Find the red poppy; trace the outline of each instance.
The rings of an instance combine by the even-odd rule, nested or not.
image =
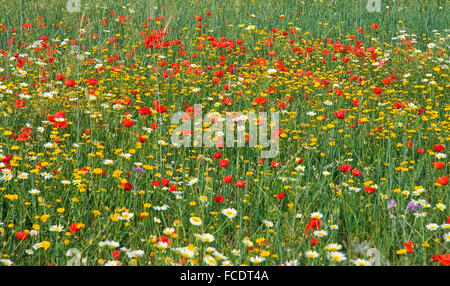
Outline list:
[[[77,84],[76,83],[75,81],[71,79],[67,79],[64,83],[64,84],[69,87],[73,87]]]
[[[141,115],[151,115],[151,110],[147,107],[141,107],[143,108],[139,108],[138,111]]]
[[[224,167],[226,167],[229,163],[229,161],[225,159],[223,159],[219,161],[219,166]]]
[[[438,262],[442,264],[442,265],[449,266],[450,266],[450,254],[443,254],[445,255],[440,255],[438,259]]]
[[[310,246],[314,246],[318,244],[319,240],[320,239],[315,238],[311,238],[310,242]]]
[[[87,81],[88,84],[91,85],[96,85],[98,84],[98,80],[95,78],[89,78]]]
[[[217,195],[214,200],[215,201],[219,203],[222,203],[224,201],[224,197],[221,195]]]
[[[187,129],[183,129],[182,132],[181,132],[183,136],[190,136],[194,134],[193,130]]]
[[[15,105],[17,109],[27,108],[26,107],[28,106],[25,103],[25,101],[21,99],[17,99],[15,102]]]
[[[155,106],[156,111],[159,113],[163,113],[167,112],[167,108],[163,105],[159,105],[159,104]]]
[[[69,230],[72,234],[73,233],[77,232],[81,230],[80,224],[78,223],[74,223],[70,226]]]
[[[67,127],[67,122],[65,121],[60,121],[56,122],[55,120],[54,125],[57,129],[58,128],[66,129]]]
[[[398,102],[394,102],[394,106],[398,109],[401,109],[402,107],[402,103]]]
[[[11,154],[7,154],[9,155],[2,155],[4,156],[2,160],[2,162],[8,164],[9,162],[13,157],[13,155]]]
[[[158,243],[159,242],[163,242],[167,243],[168,246],[170,246],[170,242],[169,238],[163,235],[157,238]]]
[[[266,98],[258,96],[258,98],[257,96],[252,104],[252,106],[261,105],[263,106],[267,104],[267,102],[268,102]]]
[[[440,259],[438,258],[442,255],[438,255],[434,254],[433,256],[432,254],[431,260],[432,260],[436,262]]]
[[[418,115],[422,115],[424,108],[422,107],[420,107],[417,112]]]
[[[284,198],[286,194],[287,193],[283,192],[278,194],[277,195],[277,199],[279,200]]]
[[[221,157],[222,156],[222,152],[219,151],[217,152],[213,155],[214,160],[215,159],[217,159]]]
[[[437,152],[443,152],[445,149],[444,145],[440,144],[435,144],[433,147],[433,149]]]
[[[354,168],[351,173],[353,173],[351,174],[357,177],[362,175],[362,174],[358,169]]]
[[[339,119],[343,119],[345,116],[345,110],[341,109],[342,110],[339,110],[335,112],[334,113],[335,116]]]
[[[164,187],[165,186],[169,185],[170,181],[170,180],[163,178],[162,180],[161,178],[161,183]]]
[[[445,163],[441,161],[436,161],[438,162],[433,162],[432,164],[435,169],[440,170],[445,164]]]
[[[30,139],[29,135],[24,133],[22,133],[18,135],[17,138],[18,141],[25,141]]]
[[[120,251],[118,250],[116,250],[112,252],[112,257],[117,259],[118,258],[120,257]]]
[[[120,186],[122,188],[126,191],[128,191],[132,190],[133,187],[132,184],[131,184],[128,182],[124,183],[121,183]]]
[[[228,175],[224,177],[223,180],[225,183],[231,183],[233,181],[233,177],[230,175]]]
[[[344,164],[340,166],[340,171],[344,173],[349,172],[351,169],[351,165],[347,164]]]
[[[128,120],[128,119],[126,120],[122,120],[122,124],[126,127],[130,127],[134,125],[135,122],[132,120]]]
[[[63,112],[57,112],[53,115],[49,115],[48,118],[48,120],[51,122],[55,122],[55,119],[61,119],[65,118],[65,113]]]
[[[306,228],[306,234],[307,238],[309,235],[309,231],[314,231],[316,229],[320,229],[321,225],[321,219],[317,218],[310,218],[310,221],[307,223]]]
[[[20,141],[22,141],[29,140],[31,135],[32,135],[31,130],[29,127],[25,127],[21,129],[21,133],[17,136],[17,140]]]
[[[282,128],[278,128],[278,129],[274,131],[271,135],[272,138],[276,138],[280,136],[282,134],[283,130]]]
[[[375,192],[376,190],[376,188],[372,187],[365,187],[364,190],[366,193],[371,194]]]
[[[413,253],[414,251],[413,249],[415,246],[412,241],[407,241],[409,242],[404,242],[403,244],[405,248],[406,248],[408,252]]]
[[[406,141],[406,145],[408,148],[412,148],[412,142],[408,140]]]
[[[241,180],[238,180],[236,184],[234,185],[241,188],[244,188],[246,186],[246,182]]]
[[[438,178],[436,182],[438,184],[443,185],[447,185],[449,180],[449,176],[445,176]]]
[[[29,233],[25,232],[17,232],[16,234],[16,238],[19,240],[25,240],[29,235]]]
[[[382,81],[384,85],[389,85],[391,80],[390,78],[383,78]]]
[[[381,88],[375,88],[374,87],[373,92],[378,95],[382,93],[383,89]]]

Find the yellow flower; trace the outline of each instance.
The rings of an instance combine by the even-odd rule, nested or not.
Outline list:
[[[52,244],[48,241],[42,241],[41,243],[41,247],[43,247],[46,251],[51,245]]]
[[[45,214],[40,217],[41,221],[45,223],[48,219],[50,216],[51,215]]]
[[[407,251],[407,249],[400,249],[395,252],[399,255],[402,255],[406,253]]]
[[[95,216],[100,216],[101,214],[101,212],[97,210],[93,210],[92,212],[94,215]]]
[[[18,199],[18,195],[14,194],[7,194],[3,196],[6,197],[4,198],[14,201],[12,200],[16,200]]]

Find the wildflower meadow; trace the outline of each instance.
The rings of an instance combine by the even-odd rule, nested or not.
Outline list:
[[[0,0],[0,265],[35,266],[57,265],[114,266],[208,266],[212,265],[303,266],[393,266],[450,265],[449,160],[450,139],[449,52],[449,1],[339,0],[280,1],[260,0],[132,0]]]

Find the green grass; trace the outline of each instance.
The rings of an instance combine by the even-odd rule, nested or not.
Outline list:
[[[204,257],[209,253],[219,265],[228,260],[232,265],[251,264],[250,257],[265,256],[261,265],[285,264],[296,259],[299,265],[352,265],[357,258],[369,260],[374,264],[405,265],[440,264],[431,260],[432,255],[448,254],[448,243],[443,236],[448,233],[448,185],[436,184],[437,179],[449,175],[448,158],[436,158],[437,153],[448,154],[449,134],[447,1],[383,1],[381,13],[368,13],[365,1],[146,1],[82,1],[87,7],[79,13],[67,13],[64,1],[3,1],[1,7],[0,48],[6,54],[0,57],[0,95],[0,159],[9,154],[14,156],[10,162],[12,179],[5,179],[10,171],[1,171],[0,188],[0,255],[18,265],[67,265],[66,251],[77,248],[86,265],[102,265],[107,261],[127,265],[173,265],[180,261],[180,247],[195,249],[195,256],[186,259],[186,264],[205,265]],[[203,114],[209,111],[227,112],[281,111],[280,155],[261,164],[258,148],[223,148],[221,159],[227,158],[230,164],[223,169],[213,157],[218,148],[176,148],[170,145],[171,135],[176,126],[169,122],[172,114],[194,104],[202,104]],[[180,40],[183,46],[148,49],[144,46],[146,35],[164,29],[168,32],[162,40]],[[310,245],[313,234],[305,235],[313,212],[321,212],[321,228],[329,233],[314,246]],[[122,250],[119,258],[112,258],[112,248],[98,246],[105,240],[115,241],[129,250],[144,250],[141,257],[133,259],[130,251]],[[244,41],[230,51],[212,46],[207,36]],[[343,262],[330,261],[325,245],[338,243],[347,260]],[[59,111],[65,112],[67,129],[57,128],[47,118]],[[152,183],[163,178],[178,183],[177,194]],[[29,62],[23,64],[24,76],[17,75],[17,60],[11,60],[15,53],[25,54]],[[31,127],[30,140],[19,141],[15,137],[28,123]],[[350,164],[362,173],[358,177],[340,171],[341,164]],[[267,77],[267,70],[275,68],[278,60],[290,71],[277,71],[277,77]],[[210,243],[198,241],[193,234],[212,233],[216,239]],[[49,38],[49,46],[35,49],[29,46],[45,35]],[[237,209],[237,217],[229,220],[220,212],[227,208]],[[163,72],[175,62],[181,72],[165,77]],[[121,124],[128,111],[136,122],[128,129]],[[164,235],[170,239],[170,248],[158,248],[158,238]],[[349,53],[334,51],[336,41],[354,49]],[[40,232],[21,241],[15,236],[19,232],[29,232],[34,229]],[[25,108],[16,107],[19,94],[28,94]],[[169,110],[162,114],[155,111],[154,100],[158,100]],[[128,222],[116,219],[125,210],[135,216]],[[225,72],[219,84],[213,83],[215,69]],[[252,67],[248,63],[265,57],[267,65]],[[258,95],[269,101],[262,107],[253,104]],[[346,110],[345,119],[337,119],[333,113],[341,108]],[[79,231],[71,233],[68,228],[74,223],[85,224]],[[154,115],[140,115],[137,109],[148,106]],[[62,233],[48,231],[51,225],[64,225]],[[318,251],[319,257],[310,260],[305,253],[309,250]],[[202,226],[190,224],[190,217],[201,217]],[[432,222],[443,226],[431,232],[425,226]],[[403,249],[409,240],[416,245],[411,253]],[[99,79],[95,89],[87,84],[87,78]],[[423,206],[412,212],[407,204],[412,202]],[[231,64],[240,69],[235,75],[226,70]],[[76,88],[64,85],[66,79],[76,80]],[[233,175],[233,184],[222,182],[225,175]],[[381,80],[395,75],[395,80],[385,86]],[[132,184],[132,190],[126,191],[120,185],[125,182]],[[238,179],[246,182],[244,189],[234,186]],[[373,64],[384,58],[387,64],[378,68]],[[234,100],[229,106],[222,103],[223,96]],[[222,204],[213,200],[218,194],[226,198]],[[375,87],[384,88],[380,97],[373,93]],[[301,157],[304,172],[295,171]],[[191,63],[206,71],[199,76]],[[133,170],[137,161],[146,173]],[[444,152],[433,149],[438,144],[446,145]],[[440,169],[432,168],[435,161],[444,162]],[[176,234],[164,234],[166,228],[175,228]],[[28,173],[27,180],[18,179],[20,172]],[[125,16],[127,21],[118,25],[118,16]],[[103,164],[105,159],[115,160],[112,166]],[[193,177],[199,180],[194,186],[187,184]],[[396,207],[387,208],[390,200],[396,200]],[[369,195],[365,187],[373,187],[377,190]],[[31,23],[32,29],[19,28],[25,23]],[[51,98],[42,96],[51,91],[57,92]],[[368,47],[376,47],[374,60]],[[271,167],[271,161],[279,161],[279,168]],[[168,210],[157,210],[154,206],[169,206]],[[355,46],[366,52],[358,57]],[[37,195],[29,194],[30,189],[41,190]],[[142,144],[138,135],[149,136]],[[65,80],[57,80],[57,74],[64,74]],[[252,249],[242,240],[252,240]],[[276,199],[281,192],[287,193],[283,199]],[[104,71],[94,67],[101,61]],[[54,176],[45,180],[44,171]],[[266,227],[265,220],[271,221],[274,226]],[[168,64],[162,68],[161,55]],[[233,255],[232,250],[240,250],[240,256]],[[121,65],[121,73],[111,70]],[[200,88],[199,95],[192,92],[193,88]],[[154,122],[159,127],[148,132]],[[272,37],[273,46],[265,45]],[[40,67],[38,59],[48,64]],[[287,107],[277,107],[282,100]],[[121,153],[132,154],[128,160]],[[279,29],[273,37],[272,28]]]

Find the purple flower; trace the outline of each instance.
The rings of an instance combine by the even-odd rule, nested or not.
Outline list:
[[[139,167],[134,167],[133,170],[137,172],[145,173],[145,170]]]
[[[407,205],[413,213],[415,210],[416,209],[420,207],[419,205],[412,202],[408,202]]]
[[[394,208],[393,207],[397,204],[395,200],[390,200],[388,203],[388,207],[387,205],[388,209]]]

